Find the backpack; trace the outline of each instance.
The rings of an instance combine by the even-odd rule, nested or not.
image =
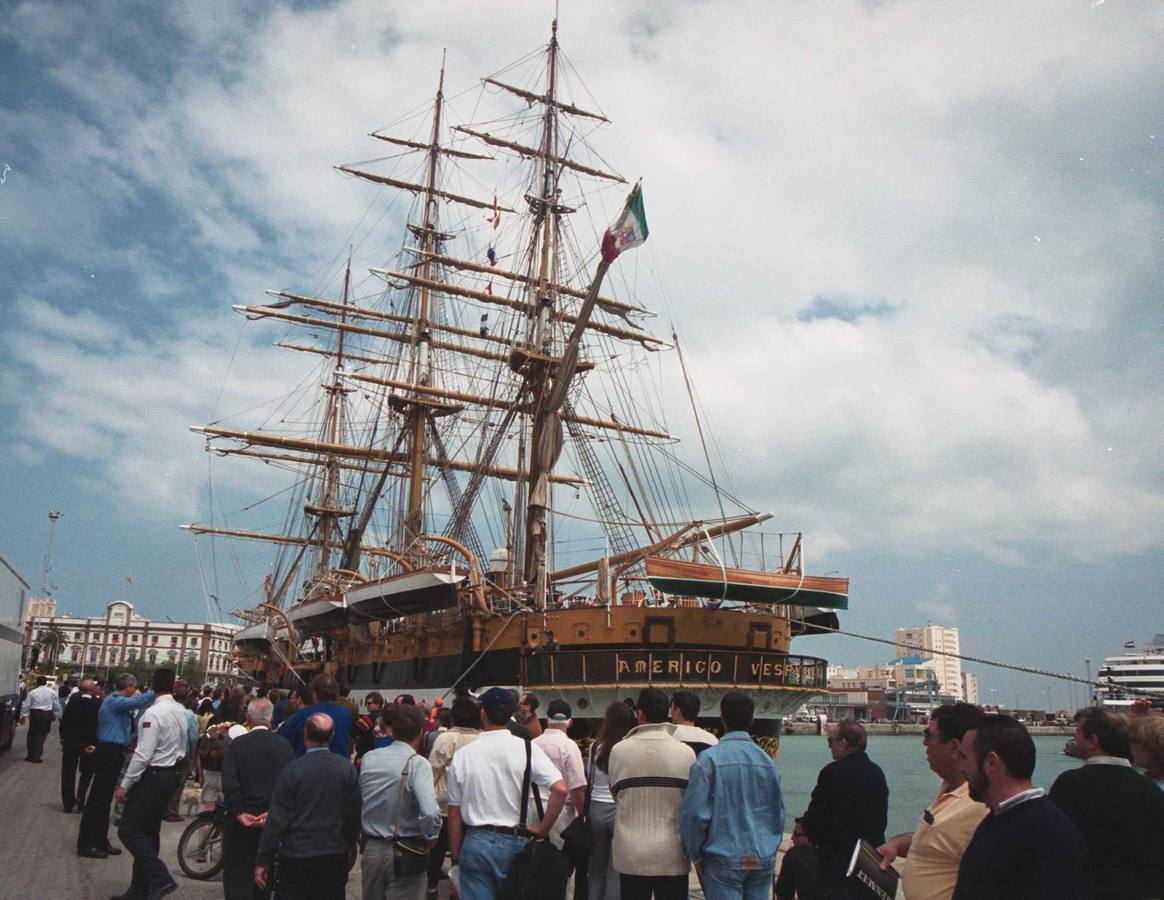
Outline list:
[[[227,730],[223,729],[216,737],[206,733],[199,738],[196,750],[199,762],[204,771],[221,772],[224,756],[230,741]]]

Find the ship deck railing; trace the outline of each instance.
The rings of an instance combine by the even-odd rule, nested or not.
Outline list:
[[[824,692],[827,688],[827,661],[820,658],[787,654],[779,651],[651,648],[631,649],[544,651],[522,659],[522,683],[530,687],[588,687],[659,684],[686,686],[725,686],[745,689],[794,688]]]

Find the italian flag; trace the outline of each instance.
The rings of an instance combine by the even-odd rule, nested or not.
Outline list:
[[[628,198],[619,219],[605,231],[601,245],[602,259],[609,264],[624,251],[636,247],[645,242],[648,236],[648,229],[640,184],[636,184]]]

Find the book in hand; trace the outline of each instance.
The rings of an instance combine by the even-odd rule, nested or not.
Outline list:
[[[847,883],[856,898],[878,898],[878,900],[895,900],[899,875],[891,868],[883,872],[880,867],[883,857],[867,840],[859,839],[856,844],[846,873]]]

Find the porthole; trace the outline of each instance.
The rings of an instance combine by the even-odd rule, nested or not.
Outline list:
[[[581,697],[575,700],[575,704],[576,708],[580,709],[584,709],[588,708],[588,701],[586,697]]]

